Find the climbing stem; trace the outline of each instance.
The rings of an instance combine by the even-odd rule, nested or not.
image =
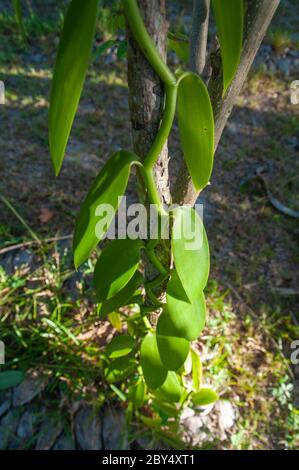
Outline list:
[[[143,163],[146,168],[153,168],[166,142],[172,127],[175,114],[177,98],[177,85],[165,85],[165,99],[163,116],[159,130],[151,148],[148,153]]]
[[[173,85],[176,83],[176,79],[158,52],[150,36],[149,35],[145,26],[136,0],[123,0],[124,10],[130,29],[140,48],[151,65],[164,83],[169,85]]]
[[[147,168],[143,166],[140,166],[141,174],[145,185],[147,189],[149,203],[155,205],[159,216],[167,215],[167,213],[163,206],[162,202],[159,195],[154,177],[153,172],[151,168]]]
[[[164,267],[153,249],[150,250],[146,249],[146,253],[149,259],[156,268],[162,275],[167,276],[168,274],[168,270]]]

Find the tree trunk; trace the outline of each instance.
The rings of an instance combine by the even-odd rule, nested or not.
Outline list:
[[[163,84],[142,53],[128,28],[127,32],[128,42],[128,70],[129,104],[132,127],[132,134],[134,151],[143,159],[149,150],[156,136],[160,123],[164,100]],[[139,0],[139,6],[146,26],[161,56],[166,60],[168,24],[166,20],[165,0]],[[166,143],[155,168],[155,177],[159,192],[163,202],[170,203],[170,197],[168,167],[168,150]],[[144,186],[139,178],[139,195],[143,201],[145,197]]]

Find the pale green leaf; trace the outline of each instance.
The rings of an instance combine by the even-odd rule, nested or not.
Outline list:
[[[203,388],[198,392],[192,393],[192,394],[191,398],[193,403],[197,406],[203,406],[208,405],[213,403],[219,399],[218,394],[212,390],[207,388]]]

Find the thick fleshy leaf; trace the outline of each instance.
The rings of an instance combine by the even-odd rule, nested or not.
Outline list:
[[[155,389],[163,384],[167,376],[167,370],[162,363],[158,349],[157,342],[156,334],[149,332],[145,337],[142,342],[141,347],[140,359],[141,365],[143,372],[144,378],[149,388]]]
[[[199,392],[193,393],[192,394],[191,398],[193,403],[197,406],[204,406],[213,403],[219,399],[218,394],[212,390],[207,388],[202,388]]]
[[[0,372],[0,390],[3,390],[14,387],[20,384],[24,380],[25,376],[23,371],[14,370],[12,371],[8,371]]]
[[[121,357],[113,360],[105,370],[105,376],[108,382],[111,383],[119,382],[124,380],[130,376],[136,368],[136,363],[134,358],[125,356],[126,357]]]
[[[122,330],[122,322],[120,314],[117,312],[113,312],[108,315],[108,319],[113,327],[114,328],[119,332],[123,331]]]
[[[125,192],[127,185],[131,166],[137,158],[134,154],[121,150],[113,155],[110,159],[104,166],[93,184],[85,200],[82,205],[76,222],[73,246],[75,267],[78,268],[88,257],[107,231],[112,220],[119,205],[121,197]]]
[[[132,350],[135,346],[135,341],[131,336],[127,335],[123,335],[117,336],[112,339],[112,340],[107,346],[105,351],[108,357],[112,359],[128,355]]]
[[[100,255],[95,267],[94,274],[94,283],[98,301],[105,301],[110,299],[121,291],[129,282],[137,270],[140,260],[140,250],[142,246],[142,242],[139,239],[133,240],[129,239],[116,239],[109,242]]]
[[[206,285],[208,279],[210,262],[209,247],[207,237],[201,218],[193,208],[186,206],[182,206],[175,209],[173,212],[174,219],[172,237],[172,249],[176,270],[185,291],[190,301],[199,297]]]
[[[191,178],[196,190],[200,190],[208,184],[212,172],[214,152],[214,120],[212,106],[206,86],[199,76],[193,73],[188,73],[181,78],[178,88],[178,105],[177,103],[179,129],[181,142],[184,155]]]
[[[175,328],[173,325],[169,316],[165,311],[159,318],[157,325],[157,343],[158,347],[159,355],[164,366],[168,370],[176,371],[183,365],[188,355],[189,351],[189,342],[185,338],[179,337]]]
[[[106,316],[108,314],[124,306],[129,305],[131,300],[133,296],[136,292],[141,284],[143,279],[142,275],[137,271],[132,278],[124,288],[120,292],[110,299],[102,303],[100,310],[100,318],[103,320]]]
[[[159,398],[163,400],[175,402],[179,402],[181,398],[182,393],[182,389],[177,376],[175,372],[171,371],[169,371],[166,379],[162,386],[155,390],[155,395]]]
[[[223,69],[223,82],[224,92],[225,92],[233,79],[238,66],[239,65],[243,41],[243,31],[244,15],[243,0],[222,0],[213,0],[213,7],[217,28],[217,32],[220,44]]]
[[[62,164],[67,143],[80,98],[90,58],[97,17],[98,0],[90,0],[83,2],[80,0],[72,0],[69,6],[66,14],[59,46],[54,72],[51,91],[49,114],[49,139],[51,156],[56,175],[58,174]]]
[[[197,339],[205,324],[206,312],[204,296],[202,292],[191,301],[189,301],[175,269],[167,286],[167,311],[174,327],[177,332],[178,336],[182,337],[190,341]]]
[[[143,404],[145,399],[146,387],[146,386],[143,380],[140,380],[137,384],[130,387],[129,390],[128,396],[129,400],[133,403],[135,409],[140,408]]]

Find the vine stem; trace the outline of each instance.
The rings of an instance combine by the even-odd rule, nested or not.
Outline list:
[[[159,54],[145,26],[136,0],[123,0],[125,14],[131,30],[140,48],[151,65],[164,83],[168,85],[176,85],[176,79]]]
[[[165,85],[165,97],[164,112],[160,127],[156,137],[153,144],[146,157],[143,163],[146,168],[152,169],[156,162],[170,133],[172,127],[175,114],[177,98],[177,92],[178,88],[176,83],[175,85]]]

